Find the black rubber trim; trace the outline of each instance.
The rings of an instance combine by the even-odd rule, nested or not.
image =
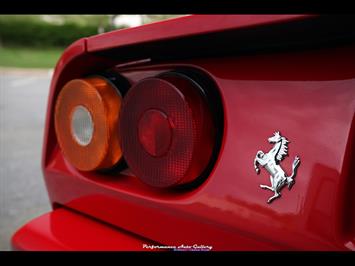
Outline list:
[[[101,76],[108,80],[109,82],[113,84],[116,89],[117,89],[123,99],[124,96],[128,91],[131,86],[131,85],[127,79],[121,75],[116,72],[112,70],[108,70],[99,73],[95,75],[97,76]]]
[[[317,17],[311,17],[300,20],[235,29],[205,34],[200,34],[173,39],[168,40],[154,41],[94,52],[94,54],[117,60],[117,65],[121,62],[127,62],[149,58],[154,62],[161,62],[165,61],[198,58],[230,56],[235,56],[251,54],[261,54],[296,50],[315,49],[351,44],[355,42],[355,20],[354,16],[348,15],[324,15]]]

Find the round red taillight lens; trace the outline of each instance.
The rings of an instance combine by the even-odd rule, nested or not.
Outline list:
[[[163,112],[159,110],[155,109],[150,109],[145,112],[141,118],[138,123],[138,135],[139,141],[147,152],[151,155],[155,157],[159,157],[165,154],[169,150],[172,138],[172,126],[169,121],[169,117]]]
[[[87,171],[110,168],[116,164],[122,157],[122,153],[117,130],[122,98],[119,92],[115,86],[105,78],[97,76],[81,79],[75,79],[68,82],[59,93],[56,103],[55,110],[55,128],[59,146],[70,163],[78,169],[83,171]]]
[[[119,126],[121,134],[121,145],[125,159],[132,172],[144,182],[154,187],[169,187],[190,182],[199,177],[210,161],[215,143],[216,130],[208,104],[202,88],[187,76],[175,73],[171,73],[158,77],[142,80],[130,89],[124,99]]]

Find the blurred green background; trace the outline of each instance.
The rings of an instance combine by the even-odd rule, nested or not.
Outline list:
[[[0,67],[33,68],[53,68],[60,56],[66,47],[76,40],[80,38],[123,28],[138,26],[144,24],[180,16],[178,15],[0,15]]]

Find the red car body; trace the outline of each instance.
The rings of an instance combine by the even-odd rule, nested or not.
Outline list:
[[[42,168],[53,211],[35,219],[17,231],[12,240],[14,250],[155,250],[153,246],[213,246],[212,250],[355,250],[355,186],[354,163],[355,60],[354,21],[349,17],[302,15],[193,15],[128,29],[111,32],[78,40],[65,51],[55,69],[49,95],[44,139]],[[111,68],[134,84],[143,79],[178,67],[195,68],[207,74],[216,84],[222,99],[224,125],[221,147],[212,170],[204,182],[194,189],[182,192],[174,192],[150,188],[134,178],[130,178],[129,171],[122,173],[120,178],[78,171],[64,158],[57,143],[53,118],[54,104],[59,91],[68,80]],[[266,139],[279,129],[290,141],[290,157],[282,161],[286,171],[290,171],[293,157],[298,154],[302,161],[292,190],[283,189],[282,197],[270,204],[265,203],[272,192],[260,189],[259,185],[270,182],[266,170],[257,175],[252,164],[257,151],[271,149]]]

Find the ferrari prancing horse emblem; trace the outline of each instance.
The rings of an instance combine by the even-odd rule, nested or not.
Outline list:
[[[295,158],[292,165],[292,174],[288,177],[282,168],[281,169],[280,162],[285,158],[283,157],[288,156],[288,146],[289,141],[284,137],[280,135],[280,132],[276,131],[273,136],[268,139],[269,144],[274,144],[274,147],[266,154],[262,151],[258,151],[254,160],[254,167],[257,174],[259,174],[260,170],[259,165],[263,167],[267,170],[270,175],[271,186],[264,185],[260,185],[261,188],[270,190],[274,192],[274,195],[268,199],[267,203],[271,203],[275,199],[281,196],[280,190],[287,184],[289,191],[295,182],[295,178],[297,169],[300,163],[300,159],[297,155]]]

